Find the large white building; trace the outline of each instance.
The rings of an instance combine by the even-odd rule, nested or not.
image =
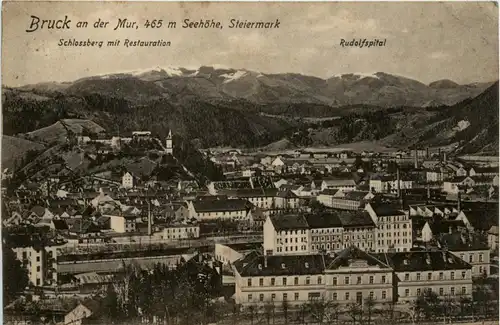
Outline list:
[[[395,177],[390,175],[384,176],[375,176],[370,180],[369,185],[370,191],[378,193],[393,193],[393,194],[397,193],[398,185],[398,181]],[[399,186],[400,190],[411,189],[413,188],[413,180],[403,180],[399,179]]]
[[[256,306],[272,303],[280,306],[285,300],[292,308],[320,297],[343,304],[358,303],[362,305],[370,297],[376,304],[381,303],[416,300],[426,290],[432,290],[442,298],[447,296],[457,299],[463,295],[471,295],[472,289],[471,266],[449,253],[440,251],[403,253],[369,253],[352,246],[334,254],[278,255],[268,256],[253,252],[234,262],[233,267],[235,275],[235,302],[246,307],[252,305]]]
[[[353,246],[370,251],[375,251],[375,225],[368,213],[361,211],[344,211],[341,213],[328,212],[319,214],[303,214],[281,215],[268,216],[264,224],[264,252],[268,255],[284,255],[339,251],[347,247]]]

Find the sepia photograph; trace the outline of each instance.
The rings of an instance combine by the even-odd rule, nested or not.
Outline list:
[[[430,2],[200,2],[8,1],[2,3],[1,32],[1,176],[2,324],[16,325],[392,325],[441,324],[490,325],[499,324],[499,2],[460,1]]]

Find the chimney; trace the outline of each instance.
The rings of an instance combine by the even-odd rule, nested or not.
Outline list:
[[[399,165],[397,168],[397,194],[398,198],[401,198],[401,191],[400,184],[400,180]]]
[[[414,168],[417,169],[418,167],[418,149],[415,149],[414,154]]]
[[[438,148],[438,159],[441,160],[441,150],[442,149]]]
[[[152,221],[150,207],[150,203],[148,200],[147,204],[148,202],[148,235],[151,236],[152,234]]]
[[[458,196],[457,209],[460,214],[461,211],[461,193],[459,189]]]
[[[264,267],[267,268],[267,255],[264,255]]]
[[[429,202],[431,198],[431,196],[430,187],[428,183],[427,186],[427,201]]]
[[[429,159],[429,149],[427,146],[426,151],[426,159]]]
[[[446,152],[443,152],[443,161],[446,162],[447,162],[447,156]]]

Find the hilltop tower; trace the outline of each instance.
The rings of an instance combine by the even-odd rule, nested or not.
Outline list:
[[[173,139],[171,130],[170,129],[167,137],[166,140],[166,153],[172,155],[173,153]]]

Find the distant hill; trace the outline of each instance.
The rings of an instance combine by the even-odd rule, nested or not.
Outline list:
[[[2,137],[2,169],[8,168],[12,169],[17,167],[26,159],[26,155],[31,151],[36,152],[40,151],[44,149],[44,145],[34,142],[20,138],[4,135]]]
[[[96,134],[97,134],[106,130],[94,122],[89,120],[75,119],[63,119],[51,125],[25,134],[27,138],[36,141],[47,143],[64,143],[66,140],[69,134],[76,134],[80,135],[86,132]]]
[[[284,103],[320,104],[333,107],[364,104],[384,107],[407,106],[422,107],[431,101],[441,105],[452,105],[465,99],[476,96],[486,89],[492,83],[480,83],[472,85],[459,85],[449,80],[442,80],[426,85],[413,79],[382,72],[365,74],[361,73],[339,74],[326,79],[294,73],[268,74],[242,69],[221,69],[202,65],[199,69],[188,69],[172,67],[159,68],[89,77],[63,84],[47,83],[22,87],[22,89],[37,92],[56,92],[73,96],[83,96],[94,93],[126,99],[135,103],[143,103],[153,99],[195,96],[206,101],[242,99],[255,104]]]

